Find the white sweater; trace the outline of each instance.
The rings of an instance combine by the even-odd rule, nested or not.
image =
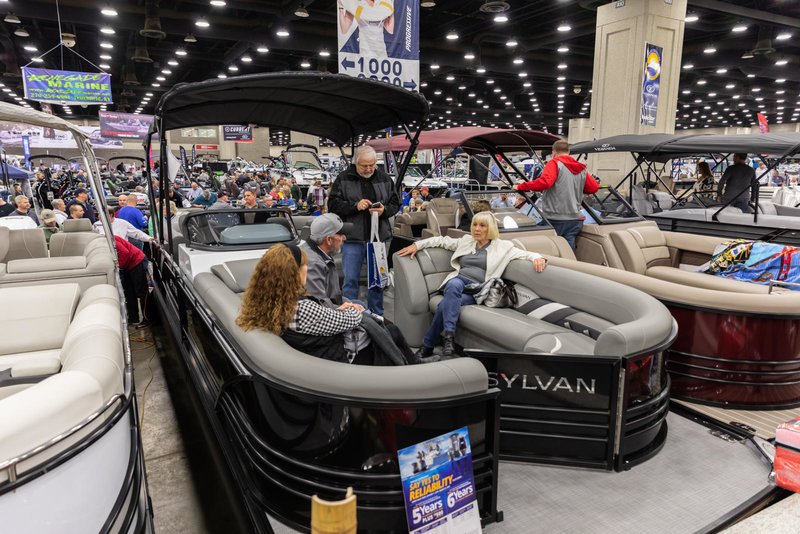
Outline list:
[[[512,242],[507,240],[496,239],[491,241],[487,249],[486,280],[501,277],[506,268],[511,261],[517,259],[533,260],[543,257],[539,254],[517,248]],[[440,290],[450,280],[458,275],[460,268],[460,257],[474,253],[476,249],[476,243],[472,235],[468,234],[456,239],[446,236],[437,236],[415,242],[418,250],[439,247],[454,251],[450,261],[454,271],[448,275],[440,286]]]

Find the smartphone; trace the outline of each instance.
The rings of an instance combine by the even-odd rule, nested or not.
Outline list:
[[[376,209],[381,207],[383,205],[379,202],[374,202],[376,203],[371,204],[370,209]]]

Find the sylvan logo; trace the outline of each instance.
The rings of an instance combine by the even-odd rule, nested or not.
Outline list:
[[[508,389],[516,387],[525,390],[533,390],[550,391],[554,392],[561,391],[572,393],[579,393],[596,394],[596,379],[590,379],[562,377],[519,374],[514,374],[510,376],[503,373],[489,372],[489,387],[498,387]]]
[[[596,152],[615,151],[616,147],[613,146],[608,143],[603,143],[600,147],[596,147],[595,150]]]

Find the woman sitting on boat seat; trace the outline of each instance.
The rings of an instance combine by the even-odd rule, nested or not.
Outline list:
[[[242,305],[235,323],[244,330],[261,329],[281,336],[289,345],[298,350],[327,360],[364,365],[402,365],[437,361],[438,357],[420,359],[409,347],[399,329],[394,325],[365,312],[362,306],[348,301],[334,309],[316,298],[306,294],[307,258],[305,252],[295,245],[278,244],[270,248],[257,264],[242,299]]]
[[[530,259],[536,272],[543,272],[547,261],[538,253],[526,251],[515,247],[511,241],[499,239],[499,232],[494,215],[490,212],[482,212],[474,215],[471,222],[471,233],[458,239],[445,236],[437,236],[419,241],[398,251],[398,255],[414,257],[418,251],[426,248],[439,247],[454,251],[450,262],[454,271],[447,276],[439,288],[444,293],[444,297],[437,307],[433,321],[424,338],[423,344],[418,353],[421,358],[433,354],[433,348],[441,339],[443,343],[443,357],[452,357],[455,353],[453,340],[457,321],[460,315],[460,307],[476,303],[472,292],[464,291],[467,286],[476,287],[491,279],[500,277],[510,262],[515,259]]]

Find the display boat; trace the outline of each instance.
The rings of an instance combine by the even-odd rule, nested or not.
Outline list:
[[[145,533],[154,532],[147,490],[124,302],[121,294],[113,239],[95,233],[87,219],[65,221],[63,231],[53,235],[48,244],[41,229],[0,229],[0,296],[6,302],[19,302],[25,306],[4,307],[0,314],[0,326],[7,335],[0,349],[0,515],[6,532],[90,532]],[[106,214],[98,165],[86,134],[72,124],[51,115],[0,102],[0,120],[70,131],[80,147],[106,236],[112,235]]]

